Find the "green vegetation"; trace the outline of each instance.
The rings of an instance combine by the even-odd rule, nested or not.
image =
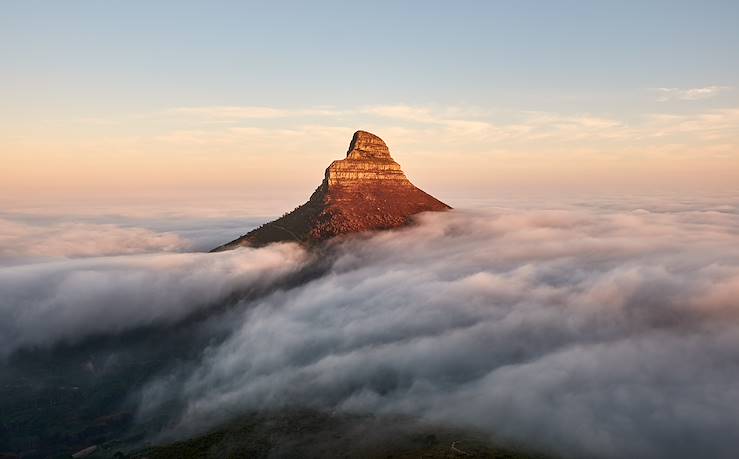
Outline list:
[[[138,459],[225,458],[265,458],[269,457],[318,458],[391,458],[395,459],[426,458],[461,458],[468,457],[510,459],[542,459],[549,456],[527,452],[523,449],[498,445],[485,435],[423,423],[405,417],[383,417],[337,414],[304,410],[266,413],[249,415],[199,437],[162,446],[146,448],[128,457]]]

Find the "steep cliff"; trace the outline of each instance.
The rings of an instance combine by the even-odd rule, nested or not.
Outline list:
[[[412,215],[426,211],[445,211],[450,207],[416,187],[408,180],[398,163],[394,161],[385,142],[373,134],[363,131],[357,131],[352,138],[346,158],[334,161],[326,170],[323,181],[306,203],[278,219],[265,224],[233,241],[218,247],[214,251],[228,250],[242,246],[262,246],[273,242],[292,241],[309,244],[325,240],[343,234],[400,227],[409,223]]]

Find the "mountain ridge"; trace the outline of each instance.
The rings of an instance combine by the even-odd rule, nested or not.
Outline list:
[[[360,130],[354,133],[345,158],[333,161],[325,171],[324,178],[307,202],[279,218],[263,225],[232,241],[215,248],[212,252],[229,250],[244,246],[259,247],[275,242],[295,242],[310,245],[344,234],[395,228],[409,224],[413,215],[427,211],[447,211],[451,207],[418,188],[410,182],[397,162],[393,159],[387,146],[381,138],[369,132]]]

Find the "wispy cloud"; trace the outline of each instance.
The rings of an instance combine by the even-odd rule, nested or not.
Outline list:
[[[657,93],[657,101],[664,102],[675,100],[692,101],[708,99],[718,96],[721,93],[733,88],[726,86],[718,86],[714,85],[698,88],[689,88],[685,89],[679,88],[671,88],[663,87],[654,89]]]
[[[313,116],[335,116],[341,114],[341,111],[331,108],[278,108],[262,106],[204,106],[200,107],[178,107],[166,110],[164,114],[177,115],[182,115],[198,117],[214,120],[266,119]]]
[[[739,156],[739,107],[714,108],[688,112],[667,110],[627,115],[606,112],[522,110],[475,106],[397,104],[331,107],[200,106],[172,108],[148,114],[146,130],[135,128],[136,120],[113,135],[97,138],[78,136],[59,143],[54,137],[27,136],[12,146],[17,158],[46,157],[48,161],[11,161],[0,174],[6,174],[0,184],[21,190],[29,183],[53,183],[60,169],[70,168],[76,186],[99,187],[100,177],[108,177],[104,185],[129,186],[123,172],[136,175],[148,187],[162,187],[162,178],[176,184],[189,183],[226,188],[247,183],[257,190],[270,179],[270,186],[308,186],[303,171],[307,168],[321,169],[343,151],[352,133],[359,128],[378,133],[410,170],[418,170],[421,185],[431,177],[465,187],[477,170],[497,174],[496,180],[542,184],[542,174],[559,183],[563,182],[592,187],[586,178],[594,175],[577,173],[574,169],[586,167],[614,185],[633,185],[631,177],[615,172],[624,168],[652,169],[653,173],[632,179],[645,187],[654,186],[656,180],[664,184],[696,180],[695,186],[733,186],[739,175],[735,166]],[[543,166],[557,169],[544,174]],[[654,160],[648,165],[634,160]],[[476,180],[484,181],[481,171]]]
[[[652,136],[658,137],[679,135],[689,135],[707,141],[731,138],[736,139],[739,132],[739,109],[719,109],[691,115],[656,114],[646,117],[645,126],[649,129]]]
[[[690,136],[688,143],[702,142],[733,138],[739,125],[736,109],[722,109],[687,115],[666,113],[647,114],[628,120],[588,113],[571,114],[542,111],[486,111],[480,108],[416,106],[401,104],[335,109],[306,108],[280,109],[264,107],[196,107],[173,109],[169,113],[192,115],[234,122],[227,127],[186,129],[160,135],[158,139],[185,145],[248,142],[252,144],[262,139],[308,145],[311,138],[325,131],[333,135],[345,134],[355,127],[378,129],[405,144],[422,144],[443,145],[452,143],[462,150],[473,144],[503,146],[514,149],[526,146],[532,147],[544,141],[551,147],[578,142],[581,146],[589,142],[597,142],[606,147],[612,142],[627,141],[645,142],[672,136]],[[277,127],[249,125],[248,120],[293,116],[304,118],[288,125]],[[687,90],[685,98],[707,97],[710,88]]]

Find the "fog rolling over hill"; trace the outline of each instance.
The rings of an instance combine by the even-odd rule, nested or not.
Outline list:
[[[98,457],[133,453],[151,445],[200,438],[198,445],[239,432],[260,444],[265,457],[280,450],[274,437],[299,446],[302,438],[326,438],[337,422],[336,432],[361,432],[365,425],[406,418],[398,443],[454,455],[450,444],[491,452],[481,438],[504,445],[568,457],[643,458],[733,457],[735,453],[738,362],[739,212],[735,195],[682,198],[611,199],[563,202],[543,208],[540,200],[510,206],[501,200],[493,208],[422,213],[400,229],[342,237],[311,249],[290,242],[214,253],[163,253],[55,259],[0,267],[0,322],[3,353],[0,376],[0,450],[29,458],[71,453],[96,444]],[[305,419],[313,434],[296,427],[296,419]],[[426,435],[435,435],[438,442],[423,443]],[[347,446],[336,438],[335,451]],[[120,250],[133,250],[128,240]],[[215,437],[201,437],[216,428]],[[294,409],[310,414],[293,416]]]

